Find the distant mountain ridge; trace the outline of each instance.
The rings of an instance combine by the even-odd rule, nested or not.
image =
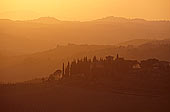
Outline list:
[[[32,20],[28,20],[27,22],[41,23],[44,24],[57,24],[61,22],[61,21],[53,17],[40,17],[40,18]]]
[[[110,17],[106,17],[101,19],[94,20],[93,22],[104,22],[113,23],[111,22],[115,23],[118,22],[116,23],[120,23],[133,22],[146,22],[147,20],[137,18],[133,19],[129,19],[121,17],[120,17],[108,16]]]
[[[170,25],[170,21],[149,21],[141,19],[128,19],[119,17],[115,17],[111,16],[112,17],[108,17],[92,21],[78,22],[80,21],[62,21],[52,17],[42,17],[37,19],[24,21],[14,21],[6,19],[0,19],[0,50],[10,55],[18,55],[29,54],[37,52],[41,52],[46,50],[55,48],[58,44],[61,45],[65,45],[69,43],[79,44],[100,45],[114,45],[125,42],[131,40],[145,39],[147,40],[162,39],[166,39],[170,38],[170,31],[169,33]]]
[[[109,17],[105,17],[100,19],[91,20],[87,21],[75,21],[78,22],[83,22],[81,23],[86,22],[99,22],[114,23],[119,23],[134,22],[140,23],[147,22],[170,22],[170,21],[166,20],[155,20],[157,21],[153,20],[147,20],[139,18],[126,18],[122,17],[108,16]],[[57,19],[53,17],[40,17],[40,18],[32,20],[27,20],[31,22],[36,22],[50,24],[48,23],[52,24],[55,24],[61,22],[67,22],[62,20]],[[74,22],[72,21],[67,21],[68,22]]]
[[[81,21],[82,22],[111,22],[109,23],[114,22],[123,22],[121,23],[126,22],[148,22],[146,21],[151,22],[151,21],[158,22],[170,22],[170,20],[147,20],[139,18],[127,18],[121,17],[109,16],[107,17],[106,17],[99,19],[85,21]],[[55,24],[61,22],[67,22],[62,20],[56,19],[55,17],[51,17],[47,16],[49,17],[41,17],[36,19],[28,20],[15,20],[16,21],[21,21],[25,22],[23,21],[35,22],[47,24]],[[14,20],[6,19],[0,19],[0,21],[5,20],[7,20],[14,21]],[[69,22],[74,22],[72,21],[66,21]],[[80,21],[76,21],[76,22],[80,22]]]

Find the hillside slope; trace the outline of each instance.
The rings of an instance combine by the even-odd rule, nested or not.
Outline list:
[[[3,81],[21,81],[44,76],[48,76],[49,74],[54,72],[56,69],[60,69],[62,65],[63,61],[65,64],[69,61],[87,56],[90,58],[94,57],[92,56],[102,57],[104,58],[105,56],[110,55],[116,56],[117,52],[122,57],[126,58],[127,59],[134,59],[141,60],[151,58],[157,58],[157,59],[170,61],[170,41],[166,40],[161,40],[157,41],[154,41],[143,44],[139,46],[129,46],[125,47],[121,46],[118,47],[109,45],[77,45],[59,46],[54,49],[29,55],[18,56],[12,57],[3,57],[2,63],[0,66],[0,79]]]
[[[169,38],[170,34],[169,30],[170,28],[170,21],[148,21],[140,19],[130,19],[113,17],[109,17],[97,20],[91,21],[82,22],[70,21],[61,21],[51,17],[43,17],[38,19],[25,21],[0,20],[0,51],[5,52],[9,55],[16,55],[33,53],[55,48],[58,44],[63,45],[70,43],[79,44],[84,44],[107,45],[111,45],[130,40],[135,39],[164,39]]]

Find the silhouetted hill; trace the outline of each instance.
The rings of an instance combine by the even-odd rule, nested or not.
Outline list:
[[[99,89],[91,84],[88,88],[87,86],[81,87],[77,87],[70,85],[61,85],[54,83],[50,84],[22,84],[0,85],[0,100],[1,98],[0,107],[0,111],[7,112],[38,112],[50,112],[58,112],[56,111],[63,112],[69,112],[67,111],[76,112],[106,112],[104,111],[112,112],[116,111],[117,112],[143,112],[147,111],[152,112],[160,112],[164,111],[165,112],[170,110],[169,104],[170,96],[166,94],[159,94],[160,96],[156,97],[144,95],[139,96],[135,94],[131,94],[129,93],[130,89],[128,88],[129,91],[121,92],[125,90],[120,89],[99,87],[101,88]],[[137,91],[143,91],[142,92],[151,94],[153,90],[148,91],[142,90],[139,89],[139,90],[133,91],[133,93]]]
[[[152,21],[148,21],[143,19],[137,18],[133,19],[129,19],[121,17],[120,17],[108,16],[110,17],[106,17],[101,19],[94,20],[93,22],[104,23],[109,23],[111,24],[116,23],[120,23],[118,24],[123,23],[141,23],[154,22]]]
[[[131,40],[127,41],[117,44],[117,46],[137,46],[148,43],[154,40],[148,39],[133,39],[135,40]]]
[[[3,58],[2,63],[0,66],[0,78],[1,80],[12,81],[21,81],[30,79],[34,78],[38,78],[44,76],[46,76],[55,71],[56,68],[61,68],[61,66],[63,62],[67,63],[67,61],[75,59],[85,57],[83,56],[87,56],[90,58],[94,57],[92,56],[104,57],[108,55],[111,55],[116,56],[117,53],[119,53],[121,57],[125,57],[128,59],[134,59],[141,60],[151,58],[157,58],[157,59],[170,61],[170,51],[169,53],[170,44],[169,40],[156,40],[158,41],[153,41],[146,43],[148,44],[144,44],[137,46],[126,46],[128,47],[121,46],[115,47],[117,46],[109,45],[73,45],[71,44],[67,46],[59,46],[54,49],[49,50],[47,51],[36,53],[33,54],[20,56],[10,57]]]
[[[40,17],[40,18],[32,20],[28,20],[27,22],[39,23],[44,24],[57,24],[61,22],[61,21],[53,17]]]
[[[0,24],[5,24],[15,22],[9,19],[0,19]]]
[[[127,19],[122,17],[118,17],[111,16],[107,17],[104,17],[106,18],[98,19],[91,22],[98,22],[111,23],[124,23],[130,21]]]
[[[148,46],[148,47],[152,45],[153,46],[159,46],[164,45],[165,46],[170,44],[170,39],[165,39],[163,40],[154,40],[143,43],[143,46]]]
[[[83,22],[61,21],[51,17],[43,17],[38,19],[25,21],[0,20],[0,50],[9,52],[9,55],[16,55],[32,53],[38,52],[54,48],[59,44],[63,45],[69,43],[81,44],[110,45],[116,44],[130,40],[137,39],[164,39],[169,38],[170,34],[169,30],[170,28],[170,21],[148,21],[140,19],[130,19],[115,17],[107,17],[102,19],[91,21]]]

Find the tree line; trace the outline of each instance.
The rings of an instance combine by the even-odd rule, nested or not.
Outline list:
[[[113,78],[123,76],[121,77],[126,77],[130,75],[138,75],[143,76],[144,74],[147,78],[147,75],[161,76],[170,74],[170,62],[166,61],[161,61],[157,59],[149,59],[140,61],[140,62],[136,60],[127,60],[121,57],[120,58],[118,54],[117,55],[116,57],[112,56],[106,56],[104,59],[102,58],[97,59],[97,58],[95,55],[92,59],[88,59],[87,57],[85,57],[81,59],[74,60],[70,63],[69,61],[67,65],[63,64],[62,70],[59,69],[49,76],[48,80],[55,80],[74,79],[82,79],[91,80],[99,78],[106,78],[111,79]]]

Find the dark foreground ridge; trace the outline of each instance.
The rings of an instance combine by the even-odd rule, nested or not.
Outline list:
[[[170,62],[166,61],[160,61],[157,59],[149,59],[141,61],[140,62],[136,60],[125,60],[124,58],[120,58],[118,54],[117,55],[115,59],[113,56],[106,56],[106,58],[104,60],[103,58],[97,59],[97,57],[95,55],[92,60],[85,57],[82,59],[75,60],[70,63],[69,61],[66,67],[65,66],[64,62],[63,65],[62,70],[57,70],[52,74],[49,76],[48,81],[59,80],[64,80],[68,79],[75,80],[97,81],[104,80],[108,81],[109,80],[123,79],[127,78],[137,78],[140,80],[147,78],[145,79],[148,80],[155,80],[170,77]]]
[[[0,111],[5,112],[68,112],[130,112],[166,112],[170,111],[169,103],[170,99],[170,63],[166,61],[160,61],[156,59],[150,59],[141,61],[133,60],[125,60],[124,58],[120,58],[118,54],[115,59],[113,56],[108,56],[104,59],[100,58],[99,60],[95,55],[92,60],[85,57],[82,59],[75,60],[70,63],[70,62],[65,66],[64,62],[62,70],[57,70],[53,73],[47,78],[37,79],[38,81],[34,83],[30,81],[24,83],[10,84],[0,84]]]
[[[49,79],[42,78],[43,82],[56,82],[60,84],[66,84],[70,85],[79,86],[83,85],[84,86],[91,87],[95,86],[97,88],[108,88],[113,92],[114,90],[114,93],[130,95],[143,96],[157,97],[161,96],[162,91],[165,95],[169,90],[170,92],[170,63],[167,61],[160,61],[157,59],[149,59],[141,61],[140,62],[136,60],[125,60],[124,58],[120,58],[118,54],[117,55],[115,59],[113,56],[108,56],[107,55],[105,59],[102,58],[98,59],[95,55],[92,60],[85,57],[83,59],[73,60],[70,65],[70,61],[65,68],[64,62],[63,65],[62,70],[57,70],[52,74],[47,78]]]

